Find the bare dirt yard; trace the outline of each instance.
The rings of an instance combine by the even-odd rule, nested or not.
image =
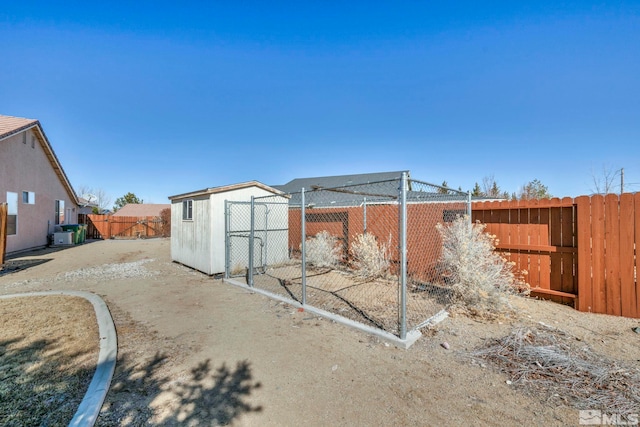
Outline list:
[[[103,426],[174,425],[240,425],[245,426],[328,425],[578,425],[578,409],[608,409],[577,403],[570,393],[547,382],[533,383],[543,372],[504,365],[511,355],[487,357],[487,348],[507,349],[518,338],[530,343],[536,339],[546,339],[533,353],[539,366],[568,371],[587,379],[580,390],[587,390],[593,381],[582,368],[594,370],[596,365],[567,363],[568,358],[558,352],[552,339],[564,339],[568,346],[589,355],[588,360],[606,362],[605,370],[614,368],[615,381],[594,385],[633,404],[639,388],[637,366],[640,359],[640,335],[634,332],[640,320],[580,313],[568,307],[549,302],[519,298],[513,300],[518,316],[490,322],[458,315],[448,318],[424,334],[409,350],[398,349],[368,335],[215,279],[170,261],[169,239],[95,241],[76,247],[29,252],[8,260],[0,274],[0,294],[53,290],[86,290],[100,295],[108,305],[117,330],[119,350],[116,371],[97,424]],[[91,305],[60,297],[28,297],[0,302],[0,382],[18,381],[19,371],[6,371],[8,357],[17,365],[16,354],[30,353],[37,361],[26,362],[31,376],[22,379],[21,399],[31,398],[26,408],[44,404],[54,408],[78,400],[71,392],[90,380],[87,358],[93,357],[90,346],[98,347]],[[0,406],[0,425],[24,407],[14,402]],[[63,383],[55,394],[39,397],[39,393],[51,389],[44,378]]]

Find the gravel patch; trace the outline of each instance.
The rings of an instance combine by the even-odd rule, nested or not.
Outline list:
[[[76,270],[57,274],[53,279],[28,279],[3,285],[5,289],[9,289],[29,285],[38,285],[44,283],[51,283],[52,281],[56,283],[65,282],[90,281],[107,281],[121,279],[148,278],[159,274],[155,271],[151,271],[143,265],[154,261],[154,259],[145,259],[136,261],[124,263],[111,263],[93,267],[83,268]]]

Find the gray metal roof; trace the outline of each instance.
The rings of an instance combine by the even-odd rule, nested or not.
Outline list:
[[[381,182],[382,181],[399,180],[401,176],[402,172],[406,172],[409,177],[409,171],[394,171],[392,172],[384,172],[360,174],[305,178],[297,178],[283,185],[273,185],[272,187],[287,193],[293,193],[300,192],[303,188],[307,191],[325,188],[334,188]]]
[[[293,206],[301,204],[301,189],[305,188],[305,205],[312,207],[341,207],[375,203],[395,203],[399,197],[402,171],[394,172],[296,179],[285,185],[277,187],[291,195],[289,202]],[[437,202],[453,202],[466,201],[467,195],[459,191],[424,182],[408,179],[407,184],[407,201],[416,203]]]

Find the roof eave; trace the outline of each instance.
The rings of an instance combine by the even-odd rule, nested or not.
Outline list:
[[[207,188],[177,195],[167,197],[170,201],[206,196],[213,194],[217,194],[254,186],[279,196],[288,197],[285,193],[279,190],[257,181],[251,181],[240,183],[217,187]]]

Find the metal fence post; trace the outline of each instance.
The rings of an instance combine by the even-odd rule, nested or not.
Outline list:
[[[400,266],[400,339],[406,339],[406,306],[407,274],[407,239],[406,235],[407,231],[407,210],[406,201],[407,177],[406,172],[403,172],[401,176],[400,188],[399,219],[399,244]]]
[[[230,243],[231,245],[230,238],[230,206],[228,200],[225,200],[224,204],[225,226],[225,272],[224,277],[228,280],[230,277]]]
[[[254,259],[254,245],[255,223],[255,205],[254,196],[251,196],[250,209],[250,224],[249,247],[248,274],[247,280],[250,287],[253,287]]]
[[[367,232],[367,202],[366,198],[367,197],[363,198],[363,234],[366,234]]]
[[[468,215],[471,222],[472,222],[471,217],[472,213],[471,196],[471,191],[468,191],[467,194],[467,215]]]
[[[303,187],[301,190],[301,247],[302,269],[301,274],[302,296],[302,306],[306,305],[306,222],[305,195],[305,191]]]

